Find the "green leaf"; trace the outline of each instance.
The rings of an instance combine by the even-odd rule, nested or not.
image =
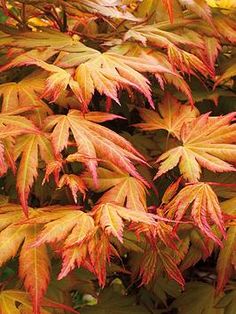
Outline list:
[[[141,305],[137,305],[136,302],[135,298],[130,296],[126,296],[125,294],[117,291],[116,287],[111,286],[103,291],[99,296],[98,298],[98,302],[96,305],[92,306],[87,306],[81,309],[80,312],[82,314],[106,314],[110,313],[115,314],[146,314],[150,313],[146,308]]]
[[[216,304],[220,297],[215,297],[215,291],[214,287],[208,284],[201,282],[192,282],[187,284],[185,290],[180,297],[175,300],[170,308],[177,308],[179,312],[177,313],[186,314],[190,314],[188,313],[195,314],[224,314],[224,310],[215,308]]]

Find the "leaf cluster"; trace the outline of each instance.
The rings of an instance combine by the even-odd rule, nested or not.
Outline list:
[[[235,95],[236,21],[234,0],[141,0],[56,0],[38,1],[32,0],[6,1],[0,2],[0,202],[0,314],[95,313],[164,313],[168,311],[225,314],[235,313],[236,228],[235,224],[236,210],[236,118]]]

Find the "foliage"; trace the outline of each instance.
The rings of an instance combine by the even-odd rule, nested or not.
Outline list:
[[[162,313],[171,311],[222,314],[235,312],[236,228],[235,224],[236,210],[236,133],[235,86],[236,34],[235,1],[225,0],[54,0],[40,1],[30,0],[8,1],[2,0],[0,4],[0,94],[1,98],[0,127],[0,259],[1,273],[0,314],[89,313]]]

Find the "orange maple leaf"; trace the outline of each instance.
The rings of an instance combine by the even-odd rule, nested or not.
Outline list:
[[[223,236],[225,236],[225,228],[223,218],[223,216],[218,199],[216,195],[209,184],[201,182],[198,183],[190,184],[181,189],[179,193],[166,205],[165,209],[167,213],[167,217],[171,218],[175,218],[177,220],[181,220],[184,216],[189,208],[191,213],[193,220],[203,233],[220,245],[222,245],[220,240],[211,229],[210,221],[216,224],[220,231]]]
[[[160,164],[156,178],[172,169],[179,164],[179,169],[184,178],[190,181],[195,182],[200,179],[201,170],[201,166],[215,172],[226,172],[235,171],[235,168],[229,162],[236,162],[236,156],[235,141],[236,137],[236,124],[230,124],[235,118],[235,113],[231,113],[227,115],[216,117],[209,117],[209,114],[204,114],[190,122],[183,125],[180,132],[180,140],[182,141],[182,145],[169,150],[160,156],[157,160]]]

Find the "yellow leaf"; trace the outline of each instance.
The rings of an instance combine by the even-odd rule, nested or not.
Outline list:
[[[217,261],[216,269],[218,274],[217,284],[217,288],[218,292],[222,291],[232,274],[236,269],[236,226],[232,226],[228,229],[227,233],[226,238],[223,242],[223,248],[221,248]]]
[[[98,178],[98,186],[95,186],[94,182],[89,173],[85,172],[82,176],[89,188],[97,192],[102,192],[106,191],[99,200],[100,203],[114,202],[122,206],[126,205],[126,207],[131,209],[145,211],[147,210],[146,201],[146,193],[147,193],[145,185],[137,179],[130,176],[126,173],[120,171],[115,167],[108,169],[99,167],[97,168]]]
[[[122,169],[143,181],[143,180],[136,170],[130,160],[134,160],[143,163],[143,160],[141,154],[137,152],[129,142],[114,132],[107,128],[90,121],[86,119],[86,116],[82,115],[82,113],[77,110],[70,110],[67,116],[63,115],[56,115],[48,117],[46,121],[46,130],[50,130],[54,128],[51,134],[52,142],[57,155],[64,147],[67,147],[69,134],[69,130],[71,130],[78,150],[77,153],[84,155],[85,159],[85,163],[93,177],[95,184],[97,179],[96,169],[97,165],[97,159],[102,158],[110,162],[115,163]],[[70,159],[70,154],[67,158],[68,162]]]
[[[220,231],[223,236],[225,236],[225,229],[223,220],[223,216],[218,199],[216,195],[209,184],[200,182],[200,183],[190,184],[181,189],[179,193],[166,205],[165,209],[167,213],[167,217],[172,219],[181,220],[185,216],[188,209],[190,208],[190,214],[193,220],[200,229],[205,235],[213,240],[217,243],[221,245],[221,241],[215,234],[211,228],[212,223],[216,224]],[[210,225],[210,221],[212,222]]]
[[[64,174],[60,179],[59,184],[58,182],[58,187],[61,188],[65,185],[68,185],[72,193],[75,203],[77,203],[77,193],[80,192],[85,198],[86,191],[86,187],[84,182],[79,176],[72,174]]]
[[[0,296],[0,313],[3,314],[21,314],[21,312],[19,308],[17,307],[17,303],[23,304],[26,308],[30,308],[32,311],[32,309],[29,298],[27,293],[21,291],[15,290],[4,290],[6,291],[1,291]]]
[[[180,132],[183,125],[184,124],[189,122],[198,116],[199,116],[199,111],[195,108],[190,107],[192,106],[183,105],[174,97],[167,93],[166,94],[162,101],[158,106],[159,113],[146,109],[139,109],[140,116],[145,122],[133,125],[142,129],[142,130],[149,131],[161,129],[167,130],[170,134],[180,138]]]
[[[217,7],[223,9],[231,9],[236,8],[236,4],[235,0],[206,0],[209,5],[213,7]]]
[[[29,134],[18,137],[15,147],[15,160],[21,155],[21,160],[18,168],[17,175],[17,188],[22,206],[25,213],[27,214],[28,210],[27,202],[29,193],[34,181],[37,177],[38,173],[37,169],[38,167],[39,151],[42,159],[46,163],[48,163],[55,160],[50,141],[42,134],[40,135],[33,134]]]
[[[235,113],[231,113],[227,115],[216,117],[209,117],[209,114],[204,114],[188,123],[184,124],[181,129],[180,136],[183,145],[169,150],[160,156],[157,161],[161,163],[156,178],[179,164],[180,171],[184,178],[194,183],[200,179],[201,170],[201,166],[215,172],[228,172],[236,170],[229,162],[235,162],[236,156],[235,142],[236,128],[235,124],[229,124],[235,118]]]
[[[103,203],[98,205],[93,209],[95,216],[95,221],[99,222],[101,226],[109,236],[111,234],[118,238],[119,241],[123,242],[123,223],[122,219],[129,221],[151,225],[155,225],[155,221],[153,216],[151,214],[138,210],[131,209],[120,206],[114,203]]]
[[[94,230],[94,223],[93,218],[89,215],[78,209],[78,207],[72,206],[53,206],[40,209],[40,214],[38,217],[26,219],[24,223],[31,224],[44,224],[44,228],[38,235],[36,239],[33,243],[33,247],[37,247],[45,243],[52,243],[64,240],[65,247],[69,247],[82,242],[88,237],[89,237]]]
[[[50,277],[50,271],[49,273],[50,265],[50,261],[47,253],[47,249],[45,245],[35,248],[35,247],[31,248],[29,247],[35,240],[37,236],[38,231],[36,226],[33,226],[27,229],[29,229],[26,235],[25,240],[20,252],[19,261],[19,277],[23,280],[25,288],[30,294],[32,298],[33,310],[35,313],[39,313],[42,299],[47,289]]]

